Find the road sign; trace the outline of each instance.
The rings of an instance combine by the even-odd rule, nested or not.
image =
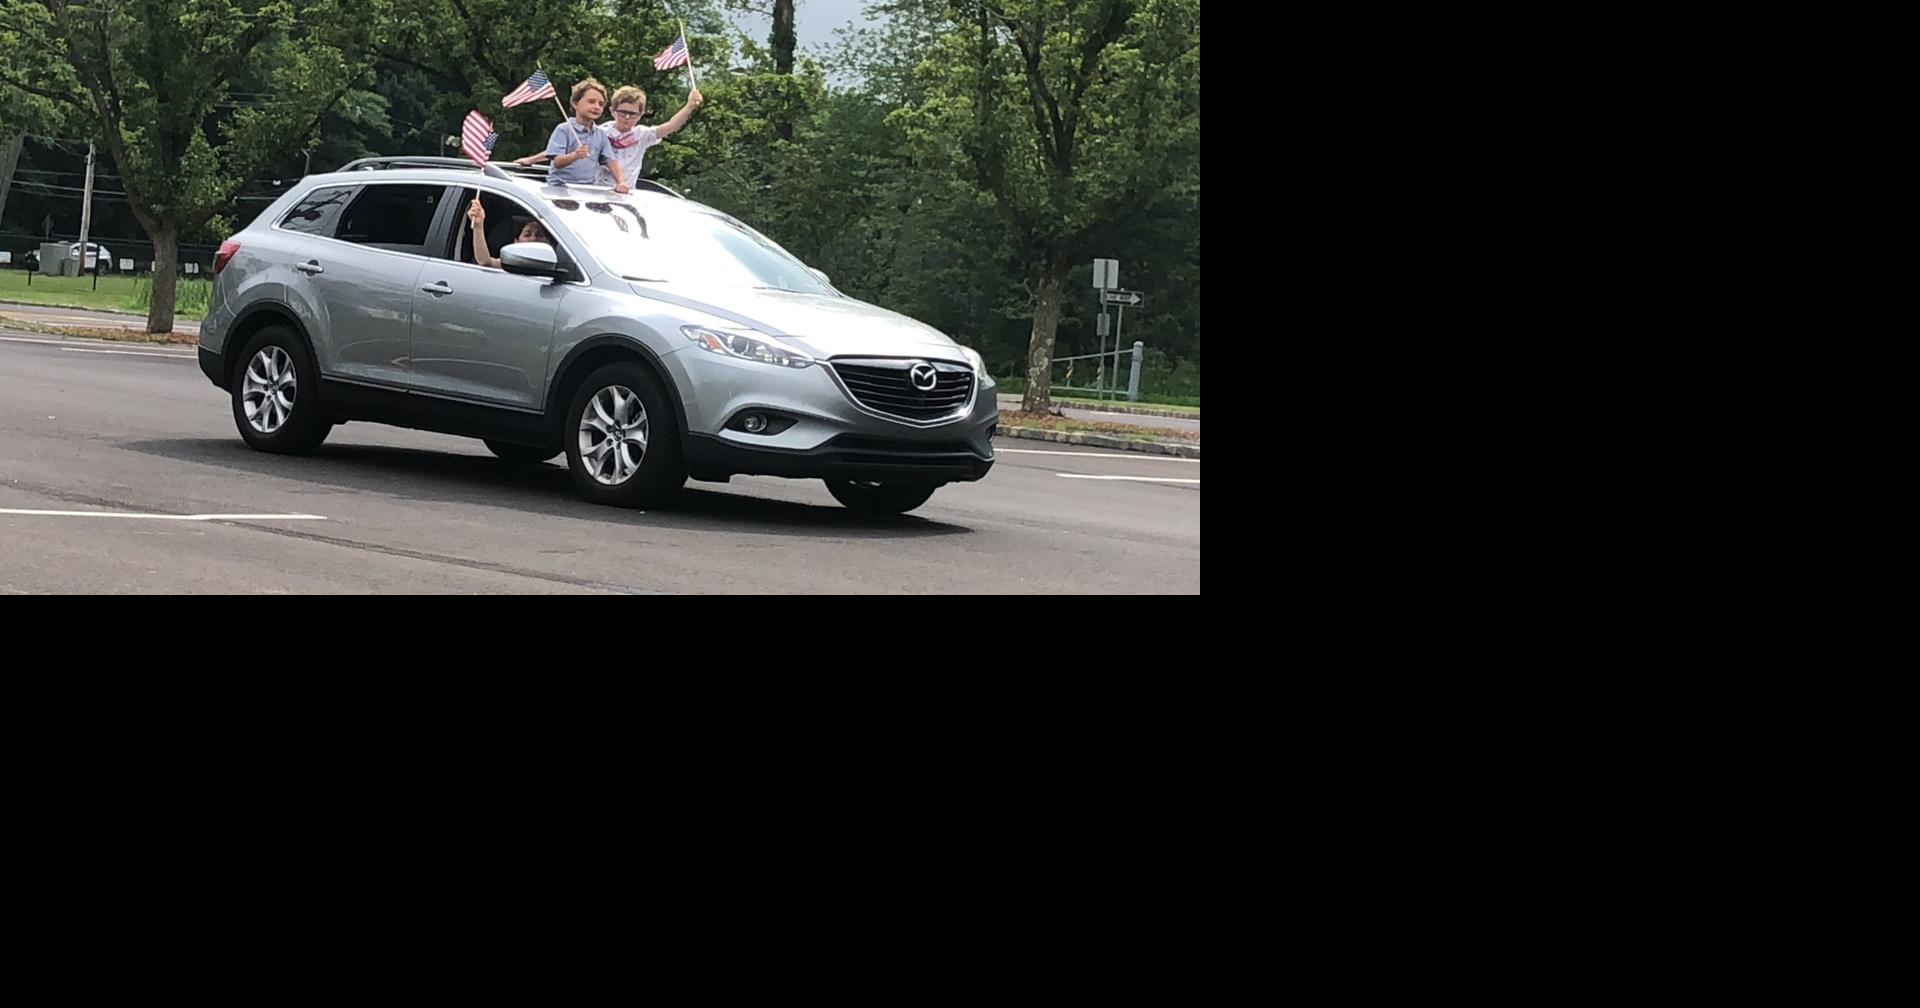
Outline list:
[[[1137,292],[1124,290],[1103,290],[1102,295],[1102,301],[1106,304],[1132,306],[1138,306],[1143,301],[1141,294]]]
[[[1092,286],[1097,289],[1105,290],[1118,287],[1118,261],[1114,259],[1095,258],[1093,262]]]

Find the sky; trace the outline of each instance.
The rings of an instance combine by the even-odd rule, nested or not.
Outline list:
[[[795,26],[798,48],[802,51],[823,51],[835,42],[834,31],[851,23],[856,27],[877,27],[880,22],[866,20],[862,12],[867,0],[796,0]],[[728,16],[731,21],[762,45],[766,45],[771,28],[771,16],[745,13]],[[830,77],[830,83],[841,84],[849,83]]]

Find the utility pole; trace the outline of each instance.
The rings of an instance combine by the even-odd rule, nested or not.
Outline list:
[[[87,157],[83,199],[83,207],[79,239],[79,273],[84,274],[86,270],[87,244],[90,226],[91,206],[95,166],[95,148],[93,143],[89,143],[89,149]]]

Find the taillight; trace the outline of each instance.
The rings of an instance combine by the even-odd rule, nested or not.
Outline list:
[[[214,274],[220,273],[240,247],[237,241],[229,239],[222,242],[213,264],[212,270]]]

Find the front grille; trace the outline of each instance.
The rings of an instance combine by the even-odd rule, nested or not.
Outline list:
[[[949,416],[960,410],[971,400],[974,390],[974,373],[967,365],[941,361],[863,359],[857,362],[836,359],[830,362],[854,401],[876,412],[913,421],[931,421]],[[935,387],[925,391],[915,388],[909,376],[911,367],[919,363],[931,364],[935,370]]]

